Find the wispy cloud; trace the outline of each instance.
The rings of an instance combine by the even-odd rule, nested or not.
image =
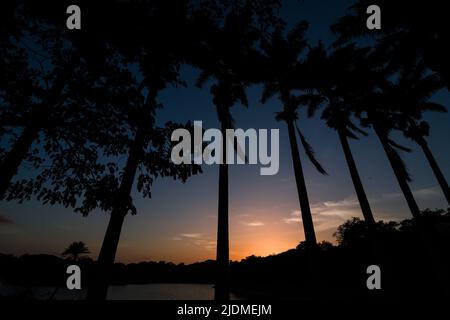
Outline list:
[[[438,186],[434,186],[436,187],[425,188],[414,190],[413,193],[415,197],[423,200],[427,199],[431,199],[442,196],[442,193]]]
[[[337,226],[353,216],[358,216],[359,212],[359,204],[355,198],[350,197],[337,201],[328,201],[321,203],[316,203],[311,206],[311,210],[315,227],[317,231],[328,229]],[[288,224],[294,224],[302,222],[300,210],[292,210],[288,217],[282,218],[282,222]]]
[[[338,201],[327,201],[323,203],[323,207],[324,206],[327,208],[345,208],[357,206],[358,204],[357,200],[354,198],[348,198]]]
[[[168,239],[175,241],[182,241],[189,244],[202,247],[207,250],[211,250],[216,248],[216,242],[211,240],[209,237],[201,233],[182,233],[177,235],[170,238]]]
[[[292,210],[289,216],[282,219],[282,223],[283,222],[287,224],[290,224],[297,223],[301,222],[301,212],[298,210]]]
[[[282,220],[283,222],[288,224],[297,223],[302,221],[300,217],[290,217],[286,218],[283,218]]]
[[[334,228],[341,224],[345,221],[353,217],[358,217],[362,218],[362,215],[358,200],[354,195],[340,200],[334,201],[317,202],[311,205],[311,210],[313,217],[314,225],[317,231]],[[393,193],[385,193],[369,199],[370,204],[377,204],[378,210],[375,217],[393,220],[399,220],[399,213],[391,208],[397,208],[400,201],[404,201],[401,193],[391,192]],[[441,190],[436,186],[432,187],[413,190],[414,197],[419,201],[430,203],[438,199],[442,198]],[[282,223],[290,224],[301,223],[301,215],[299,210],[292,210],[289,215],[281,219]]]
[[[241,223],[249,227],[257,227],[264,226],[265,224],[264,222],[258,221],[254,221],[250,222],[243,222]]]
[[[416,200],[428,200],[437,198],[442,196],[440,188],[438,186],[434,186],[432,187],[417,189],[412,191],[414,196],[415,196]],[[403,197],[403,194],[399,192],[393,192],[391,193],[386,193],[382,194],[381,198],[390,200],[399,199]]]
[[[197,239],[202,237],[202,234],[200,233],[182,233],[184,234],[180,234],[179,236],[184,238]]]

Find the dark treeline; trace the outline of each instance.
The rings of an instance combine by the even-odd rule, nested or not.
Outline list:
[[[250,256],[240,261],[232,261],[230,265],[230,286],[233,292],[243,297],[258,298],[292,299],[297,298],[364,298],[403,299],[425,293],[429,297],[440,296],[440,289],[436,277],[423,246],[418,230],[418,223],[413,219],[408,219],[398,222],[377,222],[375,226],[375,238],[385,244],[381,265],[383,269],[381,281],[383,294],[367,290],[365,280],[368,276],[366,272],[367,267],[377,258],[366,248],[371,245],[372,240],[368,235],[369,224],[357,218],[353,218],[338,227],[336,232],[337,246],[327,242],[320,242],[317,258],[321,265],[321,281],[323,290],[314,292],[315,296],[311,296],[308,268],[308,251],[304,241],[295,248],[282,253],[264,257]],[[160,283],[199,283],[212,284],[215,280],[215,261],[209,260],[190,264],[176,264],[169,262],[144,262],[127,264],[115,263],[113,269],[111,283],[116,285]],[[0,280],[3,284],[19,286],[65,286],[65,268],[74,261],[70,258],[64,259],[50,255],[25,255],[18,257],[2,254],[0,258]],[[450,210],[426,210],[421,213],[422,224],[431,225],[437,228],[440,248],[444,251],[450,249]],[[77,261],[83,272],[83,286],[87,285],[95,267],[95,263],[92,259],[84,257]],[[447,254],[440,256],[441,261],[448,265],[450,260]]]
[[[210,283],[214,282],[214,269],[215,263],[212,259],[208,261],[187,265],[161,261],[159,262],[144,262],[128,264],[116,263],[114,265],[112,283],[120,285],[125,284],[170,283]],[[65,273],[67,266],[73,263],[69,260],[51,255],[24,255],[17,257],[10,255],[1,254],[1,280],[4,285],[33,286],[57,286],[64,287],[67,278]],[[77,263],[81,268],[83,276],[82,281],[85,288],[89,282],[89,278],[94,270],[95,261],[89,258],[82,258]]]

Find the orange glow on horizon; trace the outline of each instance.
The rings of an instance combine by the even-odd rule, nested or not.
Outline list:
[[[259,256],[263,257],[284,252],[295,248],[304,238],[302,222],[290,211],[276,213],[268,206],[262,208],[260,204],[254,206],[251,211],[239,208],[235,208],[230,216],[229,233],[229,250],[230,260],[239,261],[249,256]],[[125,245],[128,239],[123,239],[119,245],[117,260],[124,263],[129,263],[145,261],[162,261],[187,264],[209,260],[216,260],[216,237],[217,221],[214,215],[205,215],[206,219],[199,221],[177,221],[183,224],[182,228],[170,225],[168,229],[159,231],[167,236],[161,240],[161,235],[156,239],[150,240],[150,233],[143,233],[137,236],[133,233],[133,244]],[[332,234],[335,230],[328,229],[329,225],[324,229],[316,227],[318,241],[326,240],[333,242]],[[166,230],[176,230],[173,233]]]

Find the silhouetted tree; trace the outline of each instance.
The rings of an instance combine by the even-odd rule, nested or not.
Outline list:
[[[312,111],[316,110],[318,105],[324,104],[325,108],[322,113],[322,118],[329,127],[337,131],[361,209],[365,220],[370,224],[374,224],[375,222],[357,167],[347,139],[359,139],[357,134],[361,134],[367,137],[367,133],[353,123],[352,118],[354,105],[358,100],[358,88],[361,84],[371,80],[366,78],[366,69],[368,48],[356,48],[355,45],[351,45],[337,49],[328,55],[322,44],[319,45],[311,49],[307,57],[306,64],[308,78],[311,83],[312,88],[312,92],[303,96],[304,104],[313,106]]]
[[[367,7],[375,3],[365,0],[358,0],[352,5],[348,14],[337,21],[331,28],[339,37],[334,45],[340,45],[357,38],[370,36],[377,57],[385,62],[383,67],[392,74],[402,69],[406,70],[416,63],[418,59],[422,59],[421,64],[437,73],[449,89],[450,87],[450,70],[448,62],[448,48],[445,44],[450,40],[450,35],[445,23],[446,10],[442,2],[432,0],[425,6],[419,3],[409,4],[404,0],[394,2],[382,0],[376,2],[382,9],[382,30],[368,30],[365,23]],[[389,144],[389,139],[382,138],[383,144],[398,179],[409,206],[414,215],[418,214],[419,210],[407,186],[408,176],[402,168],[401,160]],[[448,190],[448,186],[430,152],[422,147],[445,194]],[[381,131],[387,131],[378,125],[377,131],[379,136],[386,135]],[[411,127],[410,134],[416,135],[418,131]],[[415,95],[410,92],[409,100]]]
[[[374,85],[371,90],[369,85],[365,94],[361,94],[362,100],[360,105],[368,116],[361,121],[372,126],[384,149],[409,208],[414,219],[420,222],[421,218],[420,210],[408,183],[411,179],[404,163],[397,151],[398,150],[410,152],[410,149],[398,144],[390,138],[390,133],[394,130],[405,130],[407,126],[403,119],[419,114],[417,108],[419,104],[423,110],[436,108],[435,104],[424,104],[434,90],[428,91],[430,89],[428,80],[434,83],[433,76],[423,83],[423,87],[411,85],[410,74],[417,74],[413,64],[407,69],[401,69],[389,76],[386,75],[386,69],[379,68],[375,70],[374,74],[385,75],[381,77],[374,76],[378,79],[378,84]],[[419,224],[419,232],[423,245],[433,267],[434,273],[441,279],[443,293],[448,295],[447,284],[449,280],[445,268],[439,258],[440,254],[436,244],[438,242],[435,236],[436,232],[433,226]],[[380,57],[375,57],[376,62]],[[422,94],[427,90],[428,94]],[[412,108],[408,108],[409,104]]]
[[[305,38],[305,32],[308,26],[307,22],[302,21],[292,30],[288,34],[286,38],[283,35],[283,29],[279,28],[274,32],[271,40],[263,42],[263,48],[267,57],[265,64],[267,81],[266,81],[262,98],[263,103],[267,101],[272,95],[278,94],[283,106],[283,111],[277,113],[276,118],[277,120],[286,122],[288,129],[291,152],[300,206],[305,237],[306,242],[314,248],[317,244],[312,217],[303,170],[297,143],[297,133],[306,154],[317,170],[323,174],[327,173],[315,158],[313,150],[296,124],[298,117],[297,109],[301,106],[301,99],[292,92],[296,90],[308,89],[307,77],[302,73],[303,67],[300,57],[307,45]],[[310,104],[310,112],[318,105]]]
[[[368,114],[369,120],[375,132],[381,143],[390,163],[400,187],[401,190],[407,202],[409,208],[413,216],[417,217],[420,212],[420,210],[408,183],[411,179],[405,164],[396,150],[397,149],[409,152],[410,150],[398,144],[389,138],[389,134],[393,128],[393,125],[386,116],[386,112],[382,111],[375,111],[372,109]]]
[[[450,77],[448,63],[448,54],[445,53],[446,43],[450,38],[447,28],[443,24],[444,18],[438,16],[444,14],[444,9],[439,1],[433,1],[425,6],[417,4],[407,4],[403,1],[394,2],[381,0],[376,3],[383,10],[383,25],[381,30],[368,30],[365,23],[367,17],[366,10],[368,6],[375,3],[364,0],[360,0],[350,7],[351,13],[339,19],[331,28],[339,36],[335,44],[340,45],[350,40],[364,36],[371,36],[375,48],[374,57],[378,60],[376,64],[380,67],[380,62],[387,78],[401,70],[408,72],[420,56],[425,66],[436,71],[449,87]],[[372,111],[368,116],[374,120],[373,127],[384,148],[409,207],[414,216],[418,216],[420,211],[408,185],[409,176],[400,157],[395,149],[406,150],[388,138],[390,129],[388,127],[395,124],[383,122],[383,113],[388,113],[387,109],[377,112]],[[444,181],[439,173],[435,173],[440,183]],[[379,89],[386,92],[387,88],[383,85]],[[391,95],[389,99],[398,99],[395,95]],[[415,95],[409,92],[409,98]],[[386,78],[386,86],[389,87],[388,81]]]
[[[0,168],[2,174],[0,178],[0,197],[3,197],[24,158],[30,160],[36,165],[42,164],[44,156],[32,149],[33,143],[40,142],[45,144],[44,152],[48,153],[53,152],[62,145],[71,145],[72,153],[78,153],[80,157],[85,156],[90,152],[83,143],[88,131],[93,131],[99,128],[96,124],[100,117],[109,114],[108,108],[112,102],[107,94],[111,84],[101,79],[99,74],[89,69],[77,51],[60,31],[50,25],[42,24],[26,15],[22,17],[23,33],[16,37],[12,34],[4,41],[0,55],[2,62],[2,72],[4,76],[0,82],[0,94],[2,108],[0,112],[1,118],[0,124],[3,130],[9,130],[10,135],[18,133],[18,137],[1,159]],[[13,14],[20,14],[13,10]]]
[[[395,77],[395,72],[384,67],[383,60],[375,54],[373,54],[368,57],[367,65],[371,67],[367,71],[365,79],[373,79],[364,83],[358,87],[359,96],[356,101],[354,109],[355,115],[361,119],[363,126],[371,126],[379,139],[386,154],[390,164],[411,212],[414,217],[418,216],[420,212],[419,208],[408,183],[411,179],[404,162],[398,153],[398,150],[408,152],[412,150],[399,144],[390,138],[390,133],[397,128],[396,116],[399,111],[399,106],[390,99],[396,97],[387,93],[392,85],[392,77]]]
[[[257,41],[264,35],[267,30],[281,22],[274,14],[279,5],[278,1],[267,0],[257,4],[250,1],[245,1],[228,5],[222,9],[222,14],[226,17],[222,20],[212,19],[212,23],[209,28],[204,28],[201,33],[205,44],[197,57],[191,55],[189,62],[202,70],[196,86],[202,87],[210,78],[215,80],[210,89],[216,109],[221,128],[222,136],[226,138],[226,130],[234,127],[230,109],[237,103],[248,106],[247,96],[245,90],[251,84],[260,81],[258,69],[261,65],[260,55],[255,47]],[[223,148],[221,156],[224,163],[220,164],[219,171],[218,221],[217,234],[217,278],[215,286],[215,300],[229,300],[228,270],[229,264],[228,213],[228,166],[225,162],[227,158],[225,141],[222,141]],[[233,148],[240,148],[232,141]]]
[[[369,228],[371,228],[368,222],[360,220],[359,218],[352,218],[339,226],[334,234],[340,246],[359,246],[363,247],[369,245],[371,240],[368,236],[370,233]],[[391,234],[390,237],[397,232],[399,227],[399,223],[392,221],[388,222],[380,221],[375,224],[375,232],[378,237],[387,238],[389,233]]]
[[[428,144],[425,138],[429,135],[430,128],[429,124],[425,121],[419,121],[410,120],[410,123],[405,135],[409,138],[416,142],[422,149],[427,159],[438,182],[449,205],[450,205],[450,188],[447,181],[430,149]]]
[[[223,29],[217,29],[216,34],[211,35],[211,52],[207,52],[210,60],[203,64],[203,69],[197,84],[200,88],[209,78],[213,78],[217,81],[211,86],[211,92],[222,132],[223,140],[226,140],[226,130],[234,127],[230,110],[232,106],[239,102],[244,106],[248,106],[245,90],[249,83],[242,75],[242,71],[248,58],[246,52],[253,44],[256,39],[254,31],[249,30],[250,11],[241,16],[233,12],[227,16]],[[226,147],[226,142],[222,141],[221,159],[223,163],[219,165],[218,219],[217,238],[217,280],[215,286],[215,300],[229,300],[229,295],[228,271],[229,259],[228,204],[229,200],[228,191],[228,169]]]
[[[190,175],[199,172],[199,167],[173,164],[170,160],[171,146],[170,133],[180,125],[169,123],[164,127],[157,126],[155,116],[156,110],[161,107],[157,100],[158,93],[171,83],[176,85],[180,83],[178,77],[179,61],[172,40],[168,41],[166,37],[170,37],[175,9],[180,10],[181,15],[174,15],[184,23],[187,9],[181,1],[181,7],[173,7],[165,2],[144,3],[136,6],[125,6],[119,2],[105,7],[111,15],[93,15],[83,21],[90,26],[90,32],[79,38],[75,35],[62,41],[59,37],[49,37],[57,43],[72,44],[75,52],[82,57],[80,64],[88,70],[82,77],[66,78],[67,74],[61,70],[79,69],[66,60],[58,69],[65,77],[50,80],[58,87],[67,86],[75,91],[68,96],[58,91],[52,97],[63,100],[70,107],[81,105],[87,100],[92,112],[85,118],[78,117],[85,130],[69,130],[62,125],[61,134],[69,132],[77,138],[72,141],[51,140],[44,148],[47,154],[44,160],[51,164],[36,176],[19,181],[11,186],[7,199],[27,199],[35,193],[40,201],[51,204],[61,203],[86,215],[93,210],[98,208],[112,213],[100,252],[95,275],[88,291],[88,299],[105,299],[110,273],[114,260],[124,219],[128,213],[137,213],[131,197],[131,191],[136,179],[138,191],[146,197],[151,197],[151,186],[157,177],[171,177],[185,181]],[[53,7],[47,11],[39,4],[34,11],[37,21],[47,27],[60,20],[61,12]],[[144,41],[136,41],[137,37],[128,37],[109,29],[108,19],[115,17],[122,22],[114,25],[142,37],[141,30],[149,30]],[[61,113],[66,117],[78,112],[77,107]],[[168,31],[163,36],[153,23]],[[93,5],[89,7],[95,12],[104,8]],[[58,46],[60,56],[67,57],[66,52]],[[98,76],[97,82],[87,82],[92,76]],[[45,85],[45,81],[36,81],[36,86]],[[82,153],[76,152],[81,147],[88,149]],[[50,117],[60,114],[52,109]],[[124,155],[127,160],[122,168]],[[103,89],[94,92],[91,88]],[[54,105],[45,103],[45,107]],[[61,9],[60,2],[56,7]],[[33,3],[28,3],[33,9]]]
[[[400,65],[406,66],[421,56],[424,60],[427,67],[438,73],[445,82],[446,86],[450,89],[450,70],[448,62],[449,48],[446,44],[450,41],[450,34],[447,22],[447,9],[445,3],[438,0],[431,0],[425,4],[421,2],[410,3],[406,0],[393,1],[385,0],[372,1],[368,0],[358,0],[352,5],[348,14],[340,19],[332,26],[332,30],[338,34],[338,45],[359,37],[371,38],[377,41],[376,45],[384,54],[389,56],[390,63],[394,68]],[[368,5],[378,4],[382,11],[382,26],[380,30],[369,30],[366,26],[366,20],[368,16],[366,12]]]
[[[64,257],[70,257],[68,258],[75,262],[79,260],[82,256],[90,253],[89,249],[88,248],[84,242],[73,242],[63,251],[61,255]]]
[[[441,77],[447,87],[450,88],[450,70],[448,62],[449,53],[446,44],[450,39],[450,35],[445,23],[446,10],[442,2],[433,0],[425,6],[419,3],[409,4],[404,1],[389,1],[381,0],[376,3],[383,10],[382,26],[381,30],[367,30],[364,20],[368,17],[365,13],[368,6],[375,3],[365,0],[358,0],[350,8],[350,13],[338,20],[331,28],[338,36],[337,45],[365,36],[370,36],[374,41],[375,54],[385,60],[385,68],[394,71],[400,69],[406,69],[415,64],[418,58],[422,59],[424,66],[433,70]],[[385,148],[391,163],[397,168],[395,172],[402,189],[406,196],[410,208],[416,216],[419,210],[406,186],[407,174],[399,173],[401,165],[399,157],[389,147],[389,141],[383,139]],[[434,158],[425,145],[421,140],[421,147],[424,151],[448,201],[448,185],[440,171]],[[411,134],[416,135],[418,131],[411,127]],[[376,130],[382,135],[382,127]]]
[[[389,133],[393,130],[401,130],[407,134],[413,134],[414,130],[417,126],[416,121],[421,119],[423,112],[428,110],[444,112],[446,108],[436,103],[430,102],[429,98],[442,87],[441,82],[435,74],[426,74],[427,70],[424,64],[418,60],[414,64],[400,69],[391,77],[387,77],[379,83],[380,90],[368,95],[370,101],[365,102],[368,120],[372,125],[384,148],[409,207],[414,217],[419,215],[420,211],[415,200],[408,184],[410,180],[409,175],[400,157],[394,148],[406,151],[410,150],[396,143],[389,138]],[[446,190],[446,180],[442,180],[443,176],[438,167],[434,167],[437,171],[438,182],[443,182],[443,190]]]
[[[390,98],[393,104],[397,104],[400,113],[397,117],[399,130],[403,131],[406,136],[418,144],[423,151],[442,190],[448,204],[450,205],[450,188],[440,168],[429,147],[425,137],[429,135],[430,128],[427,122],[421,120],[423,115],[426,111],[447,112],[446,108],[442,105],[434,102],[429,101],[430,97],[443,87],[442,80],[434,73],[429,73],[423,60],[419,60],[407,67],[403,68],[401,76],[396,83]]]

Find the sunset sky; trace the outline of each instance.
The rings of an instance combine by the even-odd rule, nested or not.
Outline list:
[[[230,165],[230,256],[234,261],[250,255],[267,255],[281,252],[294,247],[304,238],[286,128],[284,124],[275,121],[274,114],[282,108],[280,102],[274,98],[264,105],[259,102],[261,87],[255,86],[248,90],[250,107],[234,106],[232,112],[237,128],[280,128],[280,170],[275,176],[259,176],[259,165]],[[215,258],[215,243],[217,223],[218,166],[203,166],[204,173],[193,177],[184,184],[169,179],[155,181],[152,199],[144,199],[135,191],[133,197],[139,214],[126,217],[116,261],[131,262],[150,260],[161,260],[186,263]],[[13,254],[38,253],[60,254],[67,245],[74,241],[84,241],[90,249],[92,259],[97,257],[109,216],[103,212],[94,212],[85,217],[61,206],[43,206],[34,200],[22,204],[0,202],[0,252]],[[298,122],[329,175],[321,176],[307,160],[305,154],[301,154],[318,239],[332,241],[337,226],[352,216],[362,217],[337,135],[317,118],[308,120],[304,115]],[[370,137],[350,142],[360,174],[376,219],[390,220],[411,217],[382,147],[370,130]],[[162,124],[166,121],[202,120],[204,128],[218,128],[218,123],[207,85],[202,89],[195,88],[194,81],[198,73],[190,67],[183,67],[182,77],[190,84],[188,88],[168,88],[159,98],[165,107],[159,113],[158,119]],[[282,15],[290,25],[301,19],[310,20],[309,40],[314,45],[320,38],[328,45],[333,39],[327,27],[344,13],[346,8],[352,1],[310,1],[290,1],[282,10]],[[414,179],[411,185],[421,208],[446,208],[446,203],[422,151],[397,133],[396,140],[413,149],[412,154],[402,154]],[[450,180],[450,114],[430,114],[425,117],[431,124],[430,146],[445,176]],[[448,107],[450,100],[449,92],[441,92],[433,99]]]

